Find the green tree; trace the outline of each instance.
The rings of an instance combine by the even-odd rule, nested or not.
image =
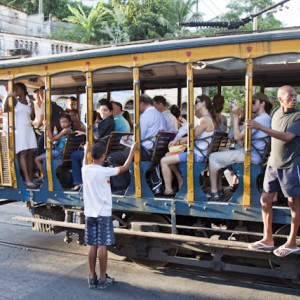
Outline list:
[[[114,6],[118,6],[123,15],[125,16],[126,20],[124,29],[127,30],[131,40],[139,40],[156,38],[180,36],[185,35],[189,35],[190,31],[186,29],[182,29],[178,24],[181,22],[194,17],[193,7],[194,7],[197,1],[195,0],[119,0],[113,0],[112,3]]]
[[[36,14],[38,10],[38,0],[8,0],[10,1],[4,0],[0,0],[0,4],[25,12],[29,14]]]
[[[68,5],[68,8],[72,14],[63,20],[73,24],[74,26],[71,30],[75,30],[76,34],[80,39],[81,42],[94,43],[99,43],[99,39],[101,40],[100,36],[103,31],[103,28],[108,24],[109,20],[113,18],[113,14],[111,10],[106,7],[103,2],[97,2],[93,7],[87,15],[81,5],[77,3],[77,8]]]

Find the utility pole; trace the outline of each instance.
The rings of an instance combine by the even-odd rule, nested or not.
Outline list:
[[[258,8],[256,5],[254,8],[254,15],[256,15],[253,19],[253,31],[257,31],[258,27],[258,20],[257,18]]]
[[[43,14],[43,0],[39,0],[38,14]]]

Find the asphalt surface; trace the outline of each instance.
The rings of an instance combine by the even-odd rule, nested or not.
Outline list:
[[[108,273],[117,280],[115,285],[105,290],[89,290],[87,286],[87,247],[77,245],[76,241],[67,245],[63,241],[64,234],[54,235],[31,231],[31,225],[22,223],[12,220],[12,217],[17,215],[30,216],[27,210],[22,203],[11,203],[0,206],[0,300],[7,300],[20,299],[25,300],[86,299],[90,298],[97,299],[200,299],[215,299],[299,299],[300,290],[267,285],[254,284],[250,282],[241,282],[237,280],[208,276],[203,275],[203,270],[200,274],[187,272],[183,269],[178,271],[167,268],[154,270],[143,268],[128,261],[124,258],[110,255]]]

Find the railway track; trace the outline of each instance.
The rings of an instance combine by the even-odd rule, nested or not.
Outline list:
[[[230,272],[226,271],[222,272],[217,272],[212,270],[180,265],[174,263],[170,263],[164,267],[157,268],[156,271],[171,276],[177,276],[193,278],[195,280],[210,281],[208,280],[225,281],[229,284],[235,284],[248,286],[250,282],[254,289],[256,284],[260,288],[264,287],[268,289],[272,287],[280,287],[286,289],[288,293],[298,295],[300,288],[300,284],[292,282],[288,280],[263,276],[258,276],[243,274],[238,274],[235,272]],[[74,256],[74,259],[78,258],[79,259],[86,258],[87,254],[87,248],[83,246],[72,247],[72,250],[55,249],[44,246],[37,246],[26,243],[16,243],[4,239],[0,239],[0,246],[20,249],[28,251],[32,251],[41,252],[45,254],[49,254],[63,256]],[[109,257],[109,263],[125,265],[134,267],[136,264],[125,258],[111,255]],[[14,226],[28,226],[28,225],[5,222],[1,221],[0,223],[5,223]],[[63,237],[61,241],[63,244]]]

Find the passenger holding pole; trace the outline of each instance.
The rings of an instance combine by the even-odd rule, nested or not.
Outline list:
[[[285,244],[273,251],[276,256],[283,257],[300,250],[296,243],[296,238],[300,222],[300,207],[299,203],[300,189],[300,176],[299,172],[300,162],[300,111],[296,110],[297,98],[297,93],[293,87],[286,85],[278,89],[277,97],[281,107],[273,114],[271,128],[264,126],[253,120],[246,120],[247,127],[262,131],[271,136],[271,152],[266,169],[263,186],[263,192],[261,197],[262,213],[262,218],[264,226],[264,235],[262,239],[249,245],[249,249],[254,250],[272,250],[274,247],[274,243],[272,231],[272,222],[273,216],[272,209],[272,205],[275,194],[281,190],[288,199],[288,204],[291,211],[291,227],[289,236]]]

